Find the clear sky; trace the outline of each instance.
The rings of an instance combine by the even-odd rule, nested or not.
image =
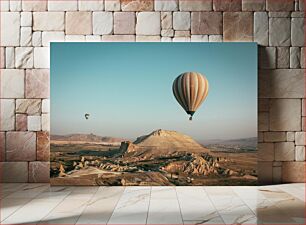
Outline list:
[[[253,43],[100,43],[51,43],[51,134],[92,133],[99,135],[128,138],[133,140],[137,137],[151,132],[157,129],[175,130],[191,136],[198,141],[213,139],[231,139],[257,136],[257,45]],[[208,97],[195,114],[192,122],[188,121],[189,117],[177,102],[172,93],[172,84],[175,78],[182,73],[189,71],[194,71],[202,73],[207,77],[210,87]],[[84,114],[90,113],[89,119],[85,121]]]

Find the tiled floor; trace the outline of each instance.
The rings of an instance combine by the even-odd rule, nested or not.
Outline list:
[[[251,187],[166,187],[51,187],[45,184],[1,184],[1,224],[16,224],[20,223],[39,224],[281,224],[305,224],[305,184],[288,184],[271,186]]]

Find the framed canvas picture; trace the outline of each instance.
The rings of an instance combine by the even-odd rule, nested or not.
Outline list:
[[[103,185],[107,186],[120,185],[148,186],[157,185],[169,186],[208,185],[255,185],[257,181],[257,44],[253,43],[100,43],[51,43],[51,184],[56,185]]]

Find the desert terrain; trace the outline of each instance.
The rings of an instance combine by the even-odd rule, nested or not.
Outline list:
[[[220,140],[208,141],[201,144],[197,142],[188,136],[174,131],[160,130],[156,130],[147,135],[139,137],[134,141],[119,138],[103,137],[91,134],[51,135],[51,183],[54,185],[105,185],[132,186],[174,185],[178,186],[199,185],[255,185],[257,181],[257,159],[256,138],[229,140]]]

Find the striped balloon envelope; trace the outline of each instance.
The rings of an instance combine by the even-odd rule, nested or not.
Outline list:
[[[190,117],[189,119],[192,120],[193,115],[203,102],[206,98],[208,94],[209,86],[208,81],[205,76],[197,72],[185,72],[180,75],[174,80],[172,90],[173,88],[173,93],[176,99]]]

